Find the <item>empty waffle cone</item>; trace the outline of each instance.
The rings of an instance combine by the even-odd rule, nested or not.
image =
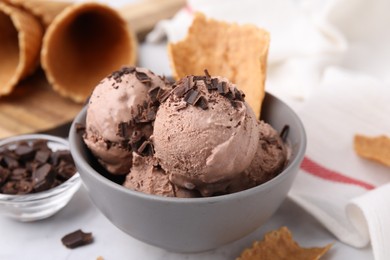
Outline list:
[[[113,9],[105,5],[96,3],[83,3],[70,6],[58,15],[49,26],[44,37],[41,55],[41,64],[53,89],[62,95],[70,98],[77,102],[81,102],[85,101],[99,81],[113,71],[124,65],[132,65],[136,62],[137,48],[137,44],[135,36],[133,32],[124,19]]]
[[[71,2],[61,1],[36,0],[3,0],[17,7],[23,8],[23,9],[37,17],[44,26],[45,28],[49,26],[56,16],[66,8],[72,4]]]
[[[39,60],[39,54],[41,46],[43,34],[43,30],[39,22],[31,15],[26,12],[3,2],[0,2],[0,96],[9,94],[18,83],[22,79],[32,73],[37,67]]]

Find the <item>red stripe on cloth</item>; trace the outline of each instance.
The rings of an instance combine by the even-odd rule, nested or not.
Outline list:
[[[349,177],[337,172],[326,168],[320,165],[314,161],[307,157],[305,157],[301,165],[301,169],[302,169],[308,173],[323,179],[330,181],[347,184],[359,186],[368,190],[372,190],[376,187],[372,185],[363,181],[359,180]]]

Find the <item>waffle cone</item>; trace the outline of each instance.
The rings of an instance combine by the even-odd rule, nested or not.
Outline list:
[[[136,60],[137,52],[137,44],[135,35],[124,19],[113,9],[105,5],[96,3],[82,3],[73,5],[68,7],[56,17],[49,26],[44,37],[41,55],[41,64],[53,89],[63,96],[68,97],[77,102],[84,102],[98,82],[110,73],[124,65],[134,65]]]
[[[73,4],[70,2],[63,2],[43,0],[3,0],[17,7],[22,8],[28,12],[32,14],[39,19],[46,29],[49,25],[59,13],[63,11],[64,9]]]
[[[210,19],[200,13],[196,13],[192,24],[186,37],[182,40],[176,43],[168,43],[168,54],[173,74],[176,79],[180,79],[186,75],[202,75],[206,68],[210,74],[226,77],[245,93],[245,99],[253,109],[257,117],[260,118],[262,102],[265,95],[265,84],[267,59],[270,37],[268,32],[253,25],[241,25]]]
[[[13,6],[12,6],[0,1],[0,32],[1,36],[0,45],[0,96],[9,94],[18,83],[22,79],[32,73],[37,67],[39,60],[39,54],[41,46],[43,34],[43,30],[40,24],[33,16],[26,12]]]

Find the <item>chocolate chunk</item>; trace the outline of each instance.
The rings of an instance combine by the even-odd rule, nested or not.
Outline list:
[[[223,82],[219,82],[217,86],[217,89],[218,93],[222,94],[226,94],[228,91],[227,85],[226,82],[222,81]]]
[[[243,92],[241,92],[236,88],[234,88],[234,98],[235,100],[244,101],[244,97],[242,93]]]
[[[153,144],[149,141],[144,141],[140,147],[138,148],[137,152],[142,155],[144,156],[148,156],[153,155],[154,151]]]
[[[193,81],[203,81],[207,78],[205,76],[193,76]]]
[[[75,174],[76,170],[75,166],[72,164],[70,164],[64,160],[61,160],[59,164],[56,168],[57,174],[58,174],[57,178],[55,181],[59,181],[57,179],[60,179],[66,180],[70,178]]]
[[[211,80],[211,84],[208,85],[208,88],[211,90],[217,90],[218,88],[218,79],[216,78],[212,78]]]
[[[203,96],[200,96],[198,100],[195,104],[196,105],[200,107],[204,110],[208,109],[208,103],[207,99]]]
[[[136,75],[135,73],[137,79],[142,83],[148,86],[150,86],[152,81],[152,80],[146,73],[142,72],[136,71]]]
[[[158,101],[157,98],[159,92],[161,88],[158,86],[157,86],[153,88],[148,91],[148,94],[153,104],[154,103]]]
[[[191,77],[187,77],[185,78],[184,78],[181,84],[173,90],[173,92],[176,96],[180,98],[184,96],[187,92],[191,90],[192,86],[192,82]]]
[[[122,77],[123,75],[132,73],[137,69],[134,67],[123,67],[120,70],[116,71],[115,71],[108,76],[109,79],[113,79],[118,83],[122,82]]]
[[[33,141],[31,145],[34,148],[32,149],[39,150],[50,150],[49,146],[48,148],[47,140],[39,139],[34,141]]]
[[[50,153],[51,154],[49,150],[40,150],[36,152],[34,160],[37,161],[37,162],[42,164],[47,162],[50,157]]]
[[[290,128],[289,125],[285,125],[282,129],[281,134],[280,132],[280,136],[284,143],[285,142],[286,142],[289,132]]]
[[[122,138],[126,138],[128,137],[129,129],[130,128],[128,123],[126,122],[122,122],[118,124],[118,126],[117,135]]]
[[[211,78],[211,77],[207,69],[205,69],[204,72],[207,78]]]
[[[54,182],[55,174],[53,170],[52,172],[52,167],[49,163],[45,163],[34,171],[32,175],[33,186],[35,191],[41,191],[49,189],[53,182]]]
[[[61,240],[64,246],[71,249],[81,246],[86,245],[92,243],[93,239],[92,233],[85,233],[80,229],[78,230],[77,230],[64,236]]]
[[[24,168],[16,168],[12,170],[12,173],[10,177],[9,176],[10,180],[22,180],[27,178],[31,176],[30,175],[26,169]]]
[[[6,155],[3,157],[3,161],[4,161],[6,166],[10,169],[13,169],[19,167],[19,161],[14,158],[10,156]]]
[[[67,150],[57,150],[52,153],[51,158],[53,166],[54,166],[58,165],[61,160],[64,160],[69,163],[73,164],[73,159],[69,151]]]
[[[0,188],[2,184],[6,182],[10,174],[10,171],[7,169],[0,166]]]
[[[18,182],[16,181],[7,181],[1,188],[1,192],[5,194],[14,195],[18,193],[18,189],[17,186]]]
[[[189,91],[184,98],[185,101],[190,104],[193,105],[197,102],[200,97],[200,92],[196,90],[193,90],[193,89]]]
[[[29,193],[33,190],[33,186],[31,182],[32,181],[22,180],[21,181],[17,183],[17,194],[27,194]]]
[[[19,158],[23,159],[27,159],[32,157],[35,155],[35,151],[34,148],[25,143],[26,144],[18,145],[14,152]]]

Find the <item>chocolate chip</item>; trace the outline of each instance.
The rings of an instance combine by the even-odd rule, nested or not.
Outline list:
[[[64,246],[71,249],[81,246],[86,245],[92,243],[93,239],[92,233],[85,233],[80,229],[78,230],[77,230],[64,236],[61,240]]]

